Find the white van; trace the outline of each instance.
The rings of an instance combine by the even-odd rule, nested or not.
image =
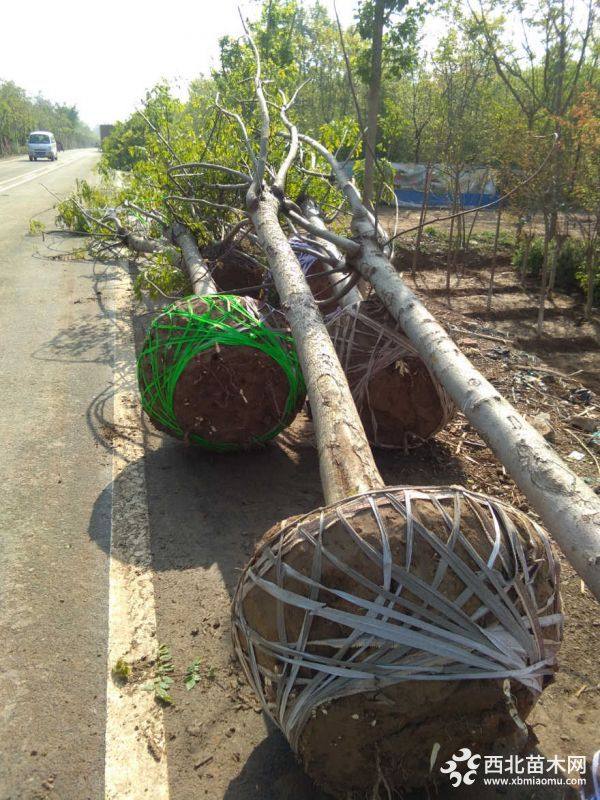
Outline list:
[[[57,145],[55,137],[51,132],[45,131],[32,131],[28,138],[28,152],[30,161],[37,161],[38,158],[47,158],[52,161],[57,160]]]

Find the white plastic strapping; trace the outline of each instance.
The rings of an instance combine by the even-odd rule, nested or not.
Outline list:
[[[339,358],[348,380],[360,416],[368,415],[371,423],[371,443],[380,447],[393,447],[378,431],[377,414],[373,411],[370,401],[370,383],[374,376],[392,364],[396,364],[396,369],[402,369],[402,363],[408,359],[422,360],[416,349],[385,310],[376,296],[359,304],[340,309],[327,316],[326,323]],[[434,391],[438,397],[441,411],[436,427],[431,430],[429,436],[433,436],[447,425],[455,413],[455,406],[444,388],[428,370]],[[406,436],[405,448],[422,443],[415,434]]]
[[[376,490],[294,519],[262,541],[240,579],[233,603],[233,635],[235,648],[246,675],[265,709],[296,750],[301,732],[316,707],[340,697],[372,691],[404,681],[516,680],[538,694],[546,676],[553,672],[562,630],[557,564],[544,531],[522,513],[498,500],[457,487],[425,487]],[[376,584],[343,560],[328,545],[328,530],[340,524],[359,553],[377,566],[381,578]],[[268,641],[246,618],[245,601],[250,592],[262,592],[275,600],[277,639]],[[366,511],[373,517],[381,544],[377,547],[363,539],[352,522]],[[360,591],[352,593],[323,581],[323,568],[326,563],[350,577]],[[435,553],[436,568],[430,584],[414,573],[415,558],[423,558],[423,552]],[[466,512],[480,524],[479,536],[488,551],[484,557],[463,531]],[[338,624],[339,636],[315,640],[310,632],[317,617]],[[311,570],[296,570],[290,562],[294,548],[308,544],[312,550]],[[440,588],[449,570],[465,588],[451,601]],[[392,525],[404,538],[404,564],[396,563],[392,557]],[[553,590],[540,606],[533,586],[539,570]],[[286,629],[286,606],[301,610],[302,622],[294,634]],[[414,512],[426,504],[436,515],[435,531],[428,529]]]

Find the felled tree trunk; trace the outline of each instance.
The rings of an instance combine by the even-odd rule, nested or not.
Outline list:
[[[403,281],[385,255],[374,233],[373,218],[363,204],[356,188],[344,173],[336,159],[321,145],[310,137],[301,136],[329,161],[339,186],[348,200],[353,213],[352,263],[372,285],[390,313],[399,323],[427,365],[505,467],[553,535],[566,557],[584,580],[596,598],[600,599],[600,500],[584,481],[576,476],[542,437],[498,392],[473,366],[458,348],[451,338]]]
[[[473,366],[461,352],[451,338],[404,283],[372,238],[369,219],[356,215],[354,222],[354,232],[362,244],[361,256],[355,262],[362,275],[372,283],[387,309],[399,323],[425,362],[459,407],[506,468],[551,532],[567,558],[579,573],[595,596],[600,600],[600,500],[588,486],[572,472],[553,449]]]
[[[136,254],[149,254],[161,252],[165,249],[164,245],[154,239],[143,237],[133,233],[123,225],[116,214],[112,213],[103,218],[106,220],[111,220],[115,226],[115,232],[122,245],[126,247]]]
[[[279,202],[271,190],[264,188],[260,195],[249,197],[248,210],[262,248],[267,256],[282,307],[292,331],[306,383],[314,421],[323,490],[327,503],[382,486],[383,482],[375,465],[363,427],[353,402],[349,387],[317,305],[302,273],[301,268],[279,223],[278,216]]]
[[[553,672],[562,629],[557,568],[544,533],[521,513],[493,500],[453,486],[419,489],[383,488],[346,380],[309,287],[277,218],[279,201],[268,187],[250,198],[248,208],[296,342],[311,402],[326,507],[278,524],[261,540],[239,581],[232,607],[234,644],[243,669],[267,713],[283,731],[311,777],[339,800],[355,793],[376,798],[382,781],[390,793],[431,783],[431,753],[437,752],[441,764],[465,745],[477,752],[521,749],[527,739],[527,727],[513,718],[527,715]]]

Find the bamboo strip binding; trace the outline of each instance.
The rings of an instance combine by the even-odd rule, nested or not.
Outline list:
[[[348,380],[354,400],[372,445],[389,449],[401,447],[405,449],[417,447],[443,429],[455,415],[455,405],[444,388],[423,363],[416,349],[383,307],[378,298],[374,296],[358,304],[337,310],[327,317],[326,323],[339,358]],[[415,401],[406,404],[407,417],[397,419],[398,409],[391,408],[395,413],[384,430],[381,423],[386,414],[373,407],[373,380],[394,364],[396,371],[415,374],[409,378],[405,389],[410,390],[412,377],[422,385],[423,403]],[[402,398],[394,398],[401,405]]]
[[[343,697],[373,691],[405,681],[515,680],[536,697],[556,668],[556,655],[563,632],[557,566],[546,533],[524,514],[498,500],[457,487],[424,487],[375,490],[285,522],[265,535],[241,577],[233,602],[233,641],[239,660],[266,713],[280,728],[296,751],[305,726],[318,707]],[[327,545],[332,531],[339,523],[356,553],[375,566],[380,578],[377,583],[341,560]],[[266,617],[276,618],[277,637],[267,638],[247,616],[248,600],[254,594],[254,610],[263,604]],[[341,589],[336,578],[328,584],[323,571],[333,568],[356,584],[356,593]],[[339,627],[339,636],[322,639],[311,636],[320,619]],[[378,548],[368,543],[358,530],[364,527],[367,512],[381,541]],[[422,563],[428,552],[437,564],[428,583],[422,580]],[[443,593],[448,580],[456,578],[464,588],[453,601]],[[391,555],[398,547],[398,528],[402,529],[404,564]],[[437,520],[434,530],[418,519],[427,508]],[[476,520],[480,528],[475,547],[467,529]],[[306,570],[291,564],[303,549]],[[483,541],[487,552],[480,552]]]

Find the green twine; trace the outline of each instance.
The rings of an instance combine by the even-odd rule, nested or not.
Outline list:
[[[256,348],[271,357],[282,369],[288,379],[289,391],[281,420],[268,432],[254,438],[252,443],[263,443],[273,438],[290,423],[305,392],[305,386],[292,337],[271,329],[253,315],[242,303],[238,297],[223,294],[198,297],[193,295],[168,306],[152,323],[137,362],[137,370],[142,406],[148,415],[180,439],[185,435],[175,416],[173,400],[177,383],[186,366],[193,357],[217,345],[229,347],[243,346]],[[194,433],[190,433],[189,440],[200,447],[214,451],[229,451],[243,448],[239,443],[209,441]],[[206,309],[200,314],[193,306],[200,299]]]

